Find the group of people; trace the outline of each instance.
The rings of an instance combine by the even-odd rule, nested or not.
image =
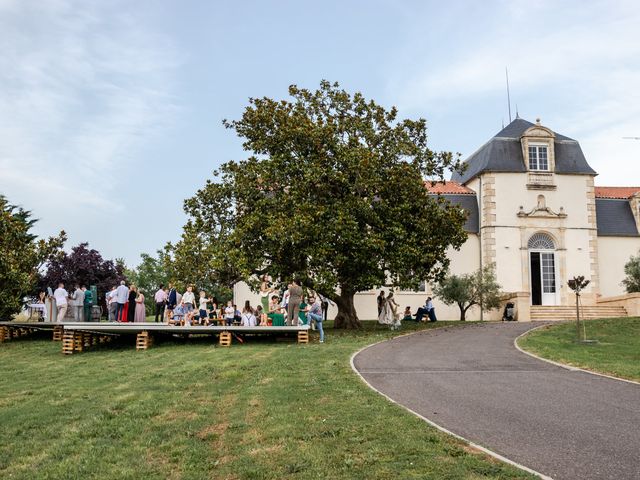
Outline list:
[[[146,321],[146,315],[145,298],[142,289],[132,284],[127,288],[125,281],[121,281],[119,286],[114,286],[105,296],[109,321],[126,322],[134,322],[138,323]]]
[[[56,320],[61,323],[66,316],[70,307],[75,321],[80,322],[87,321],[91,321],[92,317],[92,307],[94,302],[92,290],[87,289],[86,285],[76,284],[74,289],[71,295],[64,287],[64,283],[60,282],[57,288],[51,295],[55,301],[56,309]],[[45,292],[40,292],[38,298],[38,302],[45,303],[47,296]]]
[[[401,319],[398,310],[399,305],[395,302],[393,292],[386,293],[381,291],[377,298],[378,320],[379,324],[388,325],[393,330],[398,329],[401,325]],[[428,297],[424,306],[419,307],[415,315],[415,322],[425,321],[425,317],[433,322],[437,321],[435,310],[431,297]],[[407,321],[414,320],[410,307],[407,305],[402,320]]]

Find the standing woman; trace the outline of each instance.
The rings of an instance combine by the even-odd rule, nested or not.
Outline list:
[[[298,280],[294,280],[290,286],[289,291],[288,289],[289,295],[287,310],[288,317],[287,320],[287,325],[297,326],[299,317],[300,304],[302,301],[303,290],[300,284],[301,282]]]
[[[398,305],[393,297],[393,292],[389,292],[388,297],[387,295],[386,303],[388,306],[387,312],[390,316],[389,322],[391,330],[396,330],[401,325],[399,316],[398,311]]]
[[[145,298],[143,294],[143,290],[140,288],[138,291],[137,297],[135,299],[135,314],[134,321],[137,323],[146,322],[146,317]]]
[[[134,322],[135,318],[136,308],[137,288],[132,284],[129,291],[128,300],[127,321],[130,323]]]

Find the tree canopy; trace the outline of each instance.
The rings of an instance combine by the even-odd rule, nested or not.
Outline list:
[[[494,265],[488,265],[470,274],[458,275],[448,275],[434,286],[434,294],[442,300],[447,305],[457,304],[460,310],[460,321],[466,320],[466,313],[472,306],[477,305],[484,311],[492,310],[500,306],[501,294],[501,287],[496,281]]]
[[[0,195],[0,285],[2,285],[2,295],[0,295],[0,320],[10,320],[12,316],[20,311],[23,297],[34,293],[39,269],[44,262],[55,257],[66,240],[66,233],[62,230],[59,235],[45,239],[39,239],[30,231],[37,220],[31,218],[30,212],[10,204],[4,196]]]
[[[77,246],[72,248],[70,253],[63,252],[56,257],[49,260],[46,265],[46,271],[39,281],[41,288],[50,287],[54,288],[59,282],[63,282],[69,288],[76,283],[87,286],[96,285],[98,289],[97,305],[104,306],[104,294],[125,278],[122,265],[117,265],[111,260],[104,260],[101,254],[96,249],[90,249],[88,243],[81,243]]]
[[[334,301],[339,310],[335,326],[352,328],[360,326],[353,304],[353,294],[383,285],[414,289],[421,281],[441,279],[448,267],[447,248],[460,248],[467,236],[463,229],[466,213],[440,197],[428,195],[424,181],[442,181],[447,170],[460,168],[459,156],[446,152],[435,152],[427,147],[427,120],[399,120],[396,108],[386,109],[358,93],[352,94],[324,80],[316,91],[290,86],[290,100],[252,98],[240,119],[223,123],[242,139],[248,158],[223,164],[197,193],[185,202],[185,210],[190,218],[174,251],[184,267],[228,286],[239,280],[247,280],[254,287],[260,275],[267,273],[281,283],[298,277],[303,284]]]

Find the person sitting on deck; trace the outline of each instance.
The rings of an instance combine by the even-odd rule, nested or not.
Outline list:
[[[237,305],[233,305],[234,313],[233,322],[235,325],[239,325],[241,323],[242,317],[242,313],[237,307]]]
[[[246,301],[241,317],[241,325],[244,327],[256,327],[256,317],[252,308],[250,305],[249,301]]]
[[[183,303],[181,303],[172,310],[169,311],[169,324],[177,325],[181,324],[186,314],[188,313]]]
[[[267,316],[264,312],[261,304],[256,307],[255,314],[257,322],[257,325],[262,326],[266,326],[267,324]]]

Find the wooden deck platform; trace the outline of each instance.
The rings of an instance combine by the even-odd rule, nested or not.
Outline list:
[[[99,344],[107,343],[119,336],[135,336],[136,340],[135,346],[139,350],[146,350],[154,344],[154,335],[205,335],[218,336],[220,345],[228,347],[232,345],[234,338],[242,343],[242,335],[296,335],[298,343],[308,343],[310,326],[306,325],[292,326],[261,326],[255,327],[233,326],[177,326],[164,323],[146,322],[138,323],[96,322],[68,322],[62,323],[40,322],[0,322],[0,342],[6,341],[33,333],[37,331],[53,331],[53,341],[62,341],[62,353],[71,354]]]

